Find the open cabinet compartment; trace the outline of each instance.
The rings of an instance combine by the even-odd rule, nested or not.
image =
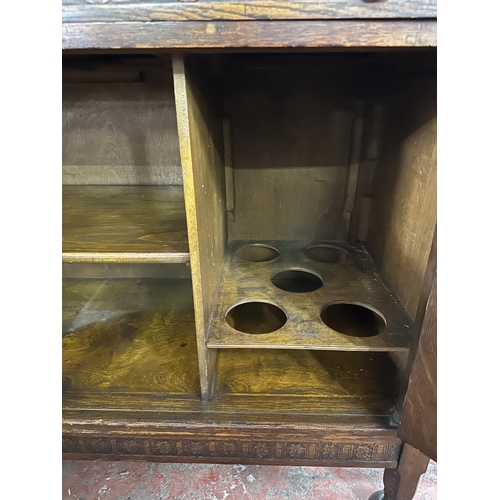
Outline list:
[[[202,394],[209,401],[212,387],[218,387],[225,356],[248,356],[246,349],[277,349],[316,350],[339,351],[347,363],[356,356],[390,353],[401,372],[404,368],[412,341],[418,295],[409,296],[407,291],[420,292],[435,228],[435,205],[432,191],[420,206],[414,206],[422,188],[432,190],[435,182],[435,135],[434,52],[414,53],[269,54],[194,55],[174,56],[174,76],[185,186],[194,207],[190,230],[197,237],[198,259],[192,273],[199,278],[200,321],[197,327]],[[400,260],[414,251],[416,270]],[[406,273],[412,273],[416,281],[409,285]]]
[[[311,54],[166,54],[162,51],[68,56],[63,70],[63,389],[65,449],[68,455],[111,455],[189,461],[337,464],[395,467],[399,451],[394,414],[404,395],[408,353],[416,338],[416,315],[435,228],[435,51],[416,50]]]
[[[189,266],[189,252],[174,100],[172,72],[169,56],[69,56],[63,60],[63,218],[62,223],[63,301],[63,403],[65,410],[86,409],[111,409],[160,410],[199,401],[200,393],[191,281]]]
[[[63,63],[63,263],[189,263],[189,255],[172,77],[170,56],[65,56]]]

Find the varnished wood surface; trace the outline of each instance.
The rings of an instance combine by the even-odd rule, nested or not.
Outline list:
[[[360,353],[299,351],[295,350],[230,349],[221,351],[217,370],[217,379],[213,396],[213,406],[224,405],[229,411],[229,405],[249,413],[259,412],[293,416],[298,414],[309,415],[389,415],[394,399],[397,394],[397,387],[395,383],[396,368],[386,353]]]
[[[374,178],[371,208],[371,218],[367,246],[376,263],[381,267],[386,277],[411,316],[415,320],[437,220],[437,133],[436,78],[430,77],[419,81],[393,82],[393,89],[400,88],[398,98],[391,100],[386,119],[387,126],[380,158]]]
[[[355,198],[359,171],[361,150],[364,131],[364,119],[362,116],[358,116],[353,119],[351,138],[351,143],[349,155],[349,164],[345,189],[344,208],[343,206],[344,216],[348,218],[348,222],[350,223],[351,214],[354,208]]]
[[[434,279],[424,317],[416,356],[411,374],[410,381],[404,402],[402,419],[399,434],[402,439],[431,459],[437,460],[437,279]]]
[[[170,21],[249,20],[336,19],[415,18],[430,18],[437,17],[437,0],[394,0],[378,2],[367,2],[351,0],[290,0],[286,1],[274,0],[247,0],[243,1],[227,0],[203,0],[195,2],[179,2],[175,0],[154,1],[150,0],[139,2],[135,0],[114,0],[103,5],[90,4],[84,0],[63,0],[62,16],[64,22],[81,22]]]
[[[395,467],[400,445],[395,429],[390,429],[389,414],[395,397],[394,366],[385,353],[372,353],[370,362],[369,353],[315,353],[302,351],[224,350],[219,359],[219,375],[214,398],[204,405],[199,399],[161,394],[125,392],[110,394],[105,390],[90,393],[82,390],[64,394],[65,408],[63,412],[63,452],[72,458],[113,457],[183,462],[184,461],[231,463],[293,464]],[[184,367],[193,366],[197,361],[184,359]],[[187,349],[183,352],[195,358],[194,349]]]
[[[173,364],[168,380],[165,374],[173,354],[169,354],[162,363],[151,356],[145,362],[155,366],[141,365],[141,358],[149,353],[130,351],[136,372],[143,376],[136,381],[130,368],[126,367],[114,373],[112,364],[106,365],[92,375],[91,371],[96,369],[103,360],[98,358],[105,355],[100,348],[98,353],[89,357],[87,348],[87,359],[81,358],[81,375],[72,383],[80,385],[64,394],[64,410],[79,410],[82,417],[86,412],[117,410],[130,412],[130,416],[150,411],[151,418],[172,419],[181,414],[187,419],[207,422],[222,419],[238,419],[262,423],[283,422],[294,423],[335,422],[340,417],[351,417],[363,424],[389,426],[388,420],[397,397],[396,368],[387,353],[351,353],[303,351],[225,350],[219,356],[217,381],[212,399],[204,404],[188,390],[193,379],[187,369],[195,367],[196,358],[190,350],[177,348],[177,337],[172,334],[173,350],[184,359],[185,368],[181,368],[181,361]],[[160,335],[153,332],[148,342],[152,348],[159,343]],[[148,382],[144,375],[150,373],[152,379],[147,388],[137,384]],[[108,328],[101,324],[102,336],[114,325],[110,320]],[[108,387],[109,382],[122,381],[122,385]],[[129,344],[118,337],[117,341],[123,343],[122,349]],[[73,366],[72,357],[63,364]],[[179,345],[188,339],[179,337]],[[158,373],[156,380],[152,375],[156,369]],[[158,356],[167,354],[161,351]]]
[[[233,159],[232,142],[231,123],[228,118],[224,118],[223,123],[224,156],[225,170],[226,205],[227,212],[231,212],[234,211],[234,174]]]
[[[207,342],[209,348],[237,347],[241,348],[304,349],[370,351],[408,351],[412,332],[412,321],[395,295],[377,272],[366,250],[335,243],[349,252],[350,257],[347,261],[339,263],[318,263],[307,257],[304,252],[312,242],[287,242],[275,240],[258,242],[277,249],[281,253],[277,259],[267,262],[250,262],[240,259],[236,253],[237,249],[253,242],[232,241],[228,246],[224,268]],[[381,314],[387,325],[380,333],[369,332],[372,336],[352,336],[333,330],[323,323],[320,316],[323,308],[333,303],[350,303],[364,306]],[[277,306],[287,315],[287,321],[281,328],[270,333],[260,334],[245,333],[232,328],[226,320],[226,312],[235,305],[250,301],[260,301]],[[277,288],[271,281],[271,276],[288,269],[302,270],[320,277],[324,285],[317,290],[305,293],[294,293]],[[253,316],[248,318],[248,322],[255,321]]]
[[[385,109],[384,99],[379,99],[383,102],[374,105],[372,102],[374,89],[366,90],[363,114],[364,118],[363,136],[358,153],[358,165],[356,182],[350,215],[349,236],[348,241],[352,243],[361,242],[365,243],[368,235],[371,213],[371,202],[373,178],[377,168],[380,144],[380,136],[383,131],[383,113]],[[394,66],[390,70],[387,66],[384,72],[381,68],[383,62],[379,60],[379,71],[385,74],[387,79],[396,79],[397,77],[394,73]],[[414,68],[419,67],[421,63],[413,57],[407,57],[405,62]],[[404,72],[402,61],[395,58],[394,63],[400,71]],[[393,76],[387,76],[388,71]],[[371,71],[378,71],[372,67]]]
[[[148,263],[189,263],[189,249],[188,245],[183,191],[182,187],[172,186],[63,186],[63,221],[62,225],[63,243],[63,263],[106,263],[125,262]]]
[[[137,58],[133,62],[126,58],[86,58],[64,59],[63,73],[62,142],[63,184],[101,184],[182,185],[182,180],[170,59],[163,57]],[[126,79],[136,79],[132,83]]]
[[[63,410],[63,431],[90,429],[95,433],[99,429],[113,428],[146,429],[159,432],[188,425],[194,425],[201,429],[204,426],[223,426],[232,425],[242,428],[250,429],[283,427],[291,431],[301,429],[335,428],[344,431],[349,430],[352,434],[358,431],[362,434],[373,436],[378,434],[391,435],[401,442],[397,435],[397,429],[389,414],[384,414],[384,406],[378,415],[362,414],[307,414],[301,413],[280,415],[272,412],[258,412],[233,411],[236,407],[228,397],[228,402],[233,408],[232,412],[225,411],[207,412],[203,410],[211,405],[210,401],[201,405],[186,398],[168,397],[170,411],[163,411],[159,404],[152,408],[147,408],[147,399],[144,395],[141,400],[127,397],[131,402],[131,409],[109,409],[105,410],[106,422],[102,422],[103,410],[99,401],[105,401],[105,398],[94,393],[92,397],[97,405],[90,407],[90,401],[87,407],[72,403],[85,401],[87,397],[83,393],[79,398],[66,396],[64,400],[70,403]],[[286,399],[271,398],[278,404],[288,404]],[[133,401],[138,401],[136,407],[132,406]],[[248,406],[252,403],[249,399]]]
[[[210,49],[239,48],[315,48],[340,47],[437,47],[437,24],[434,20],[410,21],[366,21],[350,20],[345,21],[215,21],[155,22],[151,23],[131,22],[107,23],[64,23],[62,27],[62,41],[63,49],[149,49],[154,48],[187,49],[203,48]]]
[[[397,404],[398,411],[400,416],[399,421],[401,421],[401,417],[404,399],[406,395],[414,362],[416,358],[423,324],[427,314],[427,308],[434,282],[437,280],[437,228],[436,226],[426,271],[424,276],[423,283],[421,290],[418,308],[414,325],[415,332],[407,357],[406,366],[400,367],[401,379],[399,393],[399,400]],[[423,429],[411,428],[412,417],[412,411],[408,417],[406,420],[406,430],[412,429],[415,434],[419,435]],[[419,422],[417,417],[414,422]]]
[[[188,263],[167,264],[163,263],[159,264],[147,264],[127,263],[67,263],[62,265],[62,278],[92,279],[139,279],[143,278],[160,279],[191,279],[191,270]]]
[[[189,397],[196,400],[200,397],[199,380],[196,356],[196,342],[190,280],[77,280],[63,280],[63,406],[67,407],[72,398],[80,398],[82,394],[88,394],[94,408],[96,403],[91,394],[102,395],[108,403],[101,408],[113,407],[113,401],[126,399],[127,395],[134,394],[155,398],[168,407],[165,398],[175,396]]]
[[[420,477],[426,470],[430,459],[415,448],[404,442],[402,449],[397,468],[384,471],[384,500],[412,500],[416,491]]]
[[[401,441],[391,426],[390,415],[398,398],[397,369],[387,352],[316,351],[289,349],[221,349],[219,358],[204,349],[206,325],[200,327],[196,338],[189,280],[176,286],[177,281],[133,280],[68,280],[63,291],[66,298],[63,310],[63,376],[63,448],[68,457],[124,457],[135,459],[239,463],[334,465],[395,467]],[[201,217],[197,246],[200,262],[204,257],[216,270],[193,272],[196,303],[196,282],[208,277],[206,291],[215,292],[222,262],[216,261],[225,244],[224,233],[225,199],[217,194],[225,192],[219,117],[211,114],[215,108],[209,78],[199,78],[194,64],[192,76],[183,77],[184,67],[179,70],[181,103],[186,100],[181,116],[190,118],[180,123],[181,143],[187,136],[195,172],[208,172],[216,164],[216,182],[201,194],[206,185],[197,186],[199,196],[213,194],[212,204],[195,203],[194,217]],[[204,404],[199,380],[210,382],[209,371],[217,372],[212,400]],[[211,314],[213,301],[209,293],[201,296],[208,306],[204,312]],[[196,348],[208,357],[198,365]],[[425,141],[418,141],[418,148],[429,148]],[[363,343],[373,342],[377,337],[362,338]],[[217,216],[219,202],[224,216]],[[362,292],[374,292],[368,286]],[[210,30],[212,25],[199,22]],[[412,148],[410,141],[403,146]],[[192,185],[199,179],[193,176]]]
[[[346,240],[348,226],[343,216],[344,195],[348,166],[351,130],[353,121],[355,86],[347,77],[350,68],[338,60],[336,64],[346,70],[343,74],[334,70],[321,74],[319,69],[313,65],[302,67],[303,59],[279,61],[262,57],[259,68],[256,61],[250,60],[251,67],[245,65],[246,57],[232,59],[230,69],[224,74],[226,111],[231,120],[234,187],[234,216],[228,219],[228,233],[230,239]]]
[[[202,396],[204,400],[208,399],[213,379],[217,353],[206,350],[205,341],[216,292],[220,277],[227,238],[225,190],[225,171],[223,145],[222,103],[215,89],[215,82],[204,64],[196,64],[196,60],[187,61],[183,56],[179,55],[173,58],[174,84],[181,157],[183,172],[187,220],[190,246],[192,250],[191,258],[196,325]]]
[[[254,417],[259,423],[281,420],[285,415],[291,423],[309,415],[313,423],[316,417],[327,420],[340,416],[366,417],[365,423],[375,423],[378,417],[388,416],[397,397],[396,368],[386,353],[244,350],[226,350],[219,356],[217,381],[212,400],[204,405],[200,398],[196,342],[190,280],[155,280],[90,280],[68,279],[63,281],[63,405],[65,410],[86,412],[117,410],[133,412],[158,411],[166,418],[174,418],[177,413],[191,414],[189,419],[203,421],[222,415]]]
[[[282,464],[364,467],[362,466],[396,468],[401,443],[394,430],[365,427],[355,428],[343,425],[306,425],[297,423],[285,425],[275,423],[271,425],[247,424],[236,422],[217,422],[210,425],[196,423],[185,419],[177,421],[127,421],[122,417],[117,420],[67,420],[63,425],[63,454],[68,458],[110,458],[180,462]]]

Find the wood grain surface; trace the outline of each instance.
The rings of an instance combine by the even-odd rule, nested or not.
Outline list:
[[[343,215],[344,196],[347,174],[354,105],[352,84],[337,71],[321,74],[311,66],[301,66],[301,59],[283,64],[263,57],[259,66],[247,68],[240,62],[240,68],[224,73],[226,110],[231,122],[234,187],[234,217],[228,218],[229,239],[259,239],[318,240],[346,239],[348,227]],[[231,65],[238,65],[238,60],[232,60]]]
[[[245,241],[231,241],[227,250],[223,273],[206,345],[211,348],[225,348],[229,347],[279,349],[290,348],[299,349],[373,351],[408,351],[412,332],[412,322],[401,304],[380,276],[366,251],[340,243],[334,244],[349,251],[350,259],[340,263],[318,263],[307,257],[304,252],[312,242],[287,242],[275,240],[258,242],[277,249],[281,254],[277,259],[267,262],[250,262],[240,259],[236,254],[237,249],[253,242]],[[331,303],[347,303],[360,305],[377,312],[385,319],[386,325],[381,331],[372,326],[368,336],[347,335],[332,329],[323,322],[320,316],[323,309]],[[232,327],[225,318],[230,307],[251,301],[258,301],[276,306],[285,313],[286,323],[280,328],[270,333],[260,334],[244,333],[255,320],[255,313],[240,320],[241,332]],[[294,293],[277,288],[271,281],[271,276],[288,269],[307,271],[322,279],[323,287],[307,293]],[[274,319],[271,312],[261,322],[270,322]]]
[[[384,131],[383,115],[385,108],[384,98],[379,100],[383,102],[377,102],[377,91],[383,82],[373,86],[367,85],[365,89],[363,114],[364,120],[363,135],[357,156],[358,164],[356,184],[352,201],[352,209],[350,213],[350,220],[348,241],[352,244],[359,242],[366,243],[370,224],[373,180],[377,168],[381,139],[381,135]],[[398,78],[394,74],[394,66],[388,65],[382,71],[383,61],[379,59],[379,70],[387,79]],[[405,61],[414,68],[419,65],[418,57],[415,61],[415,54],[409,54]],[[399,69],[395,72],[403,71],[404,62],[394,58],[393,63]],[[370,71],[377,71],[374,67]],[[392,76],[387,76],[387,72]]]
[[[165,65],[152,70],[144,63],[145,68],[137,64],[131,66],[126,60],[119,63],[112,61],[107,65],[103,62],[84,59],[79,63],[73,60],[70,67],[66,67],[66,73],[73,70],[73,83],[63,83],[62,138],[63,184],[101,184],[182,185],[182,178],[173,91],[171,68],[169,61],[165,61]],[[133,83],[120,81],[127,70],[135,75],[140,81]]]
[[[411,493],[426,459],[419,450],[431,451],[417,430],[432,437],[433,417],[423,424],[415,415],[418,405],[434,405],[432,379],[433,339],[420,344],[399,436],[392,415],[401,395],[400,379],[410,343],[435,225],[435,79],[415,77],[422,70],[406,52],[377,55],[367,65],[352,52],[328,74],[329,61],[299,64],[288,73],[281,62],[257,60],[238,77],[218,70],[245,66],[247,59],[228,56],[173,55],[174,98],[169,61],[150,61],[154,70],[135,52],[127,63],[111,53],[117,49],[235,49],[427,47],[436,46],[435,1],[359,3],[345,20],[347,2],[257,0],[243,3],[224,1],[142,3],[119,0],[99,6],[64,0],[63,46],[67,49],[109,50],[98,62],[79,63],[65,72],[63,122],[63,182],[88,186],[63,186],[63,262],[70,278],[63,281],[63,451],[67,458],[113,457],[167,461],[387,467],[386,490],[391,500]],[[348,302],[365,306],[381,313],[387,324],[372,336],[352,336],[329,328],[321,320],[324,305]],[[230,327],[224,318],[230,307],[254,299],[278,305],[286,314],[285,326],[270,334],[245,334]],[[357,239],[365,239],[387,282],[364,249],[336,243],[350,252],[349,260],[320,264],[301,251],[309,244],[349,238],[349,224]],[[311,292],[289,292],[276,287],[275,271],[308,270],[324,285]],[[247,262],[236,257],[236,246],[256,241],[277,247],[281,255],[271,262]],[[380,104],[389,104],[385,143],[374,133],[376,118],[370,114]],[[435,331],[435,302],[432,295],[423,323],[421,342]],[[181,263],[184,269],[169,273],[162,263]],[[226,204],[226,168],[234,187]],[[418,450],[406,445],[400,457],[402,438],[419,444]],[[192,280],[181,278],[190,259]],[[366,73],[344,71],[351,62]],[[228,248],[226,208],[231,209]],[[366,78],[378,67],[377,81]],[[280,283],[287,287],[294,280],[288,277]]]
[[[67,319],[63,333],[63,453],[68,458],[112,457],[175,461],[281,463],[395,467],[401,441],[390,427],[388,417],[397,395],[394,373],[395,367],[385,353],[314,353],[307,351],[224,350],[219,359],[219,375],[214,398],[205,405],[200,401],[191,288],[190,280],[65,280],[63,288],[63,314]]]
[[[129,393],[147,394],[165,397],[179,395],[199,398],[199,380],[196,356],[196,341],[190,280],[71,280],[63,281],[63,314],[67,319],[63,324],[63,405],[67,406],[64,397],[84,393],[101,393],[108,399],[124,397]],[[71,323],[67,311],[73,318]]]
[[[189,263],[189,257],[183,189],[177,186],[63,186],[63,219],[62,224],[63,246],[63,263],[135,262],[140,263]]]
[[[362,116],[358,116],[353,119],[351,138],[351,143],[349,153],[349,163],[346,183],[344,205],[343,209],[345,214],[346,212],[350,214],[354,208],[355,198],[359,171],[361,151],[364,132],[364,119]]]
[[[437,461],[437,277],[433,283],[428,300],[421,331],[417,352],[403,406],[403,414],[400,428],[398,433],[401,438],[425,455],[433,460]]]
[[[134,412],[154,411],[163,413],[192,412],[191,419],[215,418],[219,414],[246,414],[262,419],[282,419],[285,414],[292,421],[303,414],[327,418],[342,415],[363,416],[374,423],[376,416],[388,416],[398,394],[395,373],[396,368],[386,353],[344,353],[303,351],[225,350],[219,357],[217,382],[211,402],[202,404],[200,397],[197,355],[190,280],[165,280],[90,280],[68,279],[63,281],[63,402],[65,411],[127,410]]]
[[[389,500],[412,500],[417,489],[420,477],[426,470],[430,459],[415,448],[404,442],[402,449],[397,468],[384,471],[384,499]]]
[[[387,415],[391,410],[390,406],[397,394],[397,386],[394,382],[396,368],[386,353],[340,352],[320,352],[303,350],[230,349],[222,351],[219,357],[217,382],[215,386],[213,401],[217,404],[229,399],[233,401],[238,408],[245,406],[247,412],[261,411],[266,407],[268,412],[277,412],[282,415],[286,414],[307,413],[314,414]],[[277,401],[285,401],[285,397],[288,402],[278,410]]]
[[[148,23],[132,22],[106,23],[102,22],[90,23],[64,23],[62,27],[62,49],[151,49],[156,48],[179,49],[189,49],[204,48],[210,49],[241,48],[317,48],[342,47],[437,47],[437,24],[434,20],[370,21],[346,20],[340,21],[198,21],[173,22],[169,21]]]
[[[191,279],[191,271],[189,263],[166,263],[145,264],[130,262],[110,263],[102,262],[100,263],[63,263],[62,268],[62,278],[98,279],[128,279],[153,278],[162,279]]]
[[[376,263],[380,265],[386,277],[411,316],[415,319],[437,220],[437,156],[436,81],[434,76],[412,82],[407,79],[405,87],[399,82],[399,96],[392,100],[387,118],[388,127],[384,144],[374,179],[371,209],[371,218],[367,246]]]
[[[290,0],[286,1],[274,0],[203,0],[195,2],[179,2],[175,0],[156,1],[148,0],[140,2],[136,0],[117,0],[101,5],[90,4],[84,0],[63,0],[62,16],[64,22],[75,22],[180,21],[194,20],[198,21],[215,20],[251,20],[336,19],[419,18],[430,18],[437,17],[437,0],[393,0],[380,2],[368,2],[348,0]]]
[[[70,420],[63,426],[63,453],[66,458],[112,458],[153,461],[227,463],[281,464],[338,466],[395,468],[402,443],[391,429],[352,428],[335,425],[283,425],[278,423],[273,425],[245,424],[232,422],[218,423],[215,430],[213,425],[188,421],[152,421],[132,422],[124,420],[123,415],[118,422]]]
[[[216,360],[216,352],[207,350],[205,344],[209,321],[222,268],[227,238],[225,188],[225,172],[223,144],[222,103],[219,98],[209,72],[193,60],[190,64],[180,55],[174,57],[173,62],[175,93],[181,157],[183,173],[189,240],[192,251],[191,258],[194,300],[202,398],[207,401],[213,382]]]

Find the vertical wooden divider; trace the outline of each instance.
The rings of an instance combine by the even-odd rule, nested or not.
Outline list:
[[[201,64],[190,65],[183,55],[173,55],[173,70],[175,99],[183,176],[192,276],[198,354],[200,374],[201,396],[203,401],[209,401],[215,378],[218,351],[206,349],[206,336],[222,269],[227,237],[225,189],[225,168],[223,154],[222,114],[217,97],[217,90],[213,83],[208,69],[204,72]]]

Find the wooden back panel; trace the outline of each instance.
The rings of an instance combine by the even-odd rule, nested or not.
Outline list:
[[[78,63],[70,58],[63,69],[62,141],[63,184],[91,184],[182,185],[182,179],[170,58],[154,60],[108,60],[94,57]]]
[[[265,66],[230,71],[227,76],[227,94],[226,112],[231,125],[234,177],[234,217],[228,218],[229,239],[291,239],[306,240],[346,239],[349,221],[343,216],[348,168],[350,140],[355,108],[354,99],[344,77],[316,71],[311,71],[311,67]]]

